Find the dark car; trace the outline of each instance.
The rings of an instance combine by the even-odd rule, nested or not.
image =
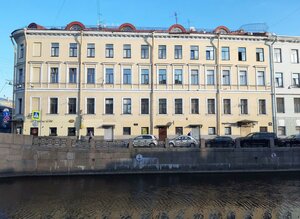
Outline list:
[[[270,147],[270,142],[273,141],[275,142],[273,143],[279,145],[279,141],[275,133],[271,132],[253,132],[255,133],[251,133],[244,137],[239,138],[241,147]]]
[[[206,143],[208,147],[234,147],[235,144],[233,139],[231,137],[227,136],[218,136],[213,139],[207,141],[207,143]]]
[[[281,146],[294,147],[299,147],[300,145],[300,134],[296,134],[298,135],[291,135],[283,139],[281,139]]]

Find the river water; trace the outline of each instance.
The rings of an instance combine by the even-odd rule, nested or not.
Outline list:
[[[130,218],[147,219],[153,218],[158,219],[234,219],[265,219],[269,218],[290,219],[300,219],[300,173],[272,173],[244,174],[200,174],[140,175],[73,176],[47,177],[32,177],[0,179],[0,218],[70,218],[132,219]]]

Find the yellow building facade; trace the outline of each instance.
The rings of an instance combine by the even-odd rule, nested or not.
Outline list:
[[[191,133],[196,138],[209,138],[217,135],[242,136],[255,131],[272,131],[272,110],[269,48],[266,34],[246,33],[242,31],[233,32],[222,25],[211,32],[198,31],[194,29],[187,30],[177,23],[166,30],[140,30],[127,23],[117,28],[85,27],[81,22],[72,22],[62,29],[48,29],[33,23],[26,28],[17,30],[12,33],[15,45],[14,98],[15,105],[14,122],[15,132],[45,136],[51,135],[66,136],[83,136],[92,131],[96,137],[108,140],[128,138],[144,133],[153,134],[162,140],[181,134]],[[39,112],[41,117],[35,121],[32,116],[33,111]]]

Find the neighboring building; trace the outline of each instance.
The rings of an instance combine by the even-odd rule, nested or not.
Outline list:
[[[299,58],[300,44],[300,37],[279,36],[275,38],[273,49],[274,77],[275,90],[276,96],[276,109],[275,114],[277,121],[277,133],[279,137],[283,137],[294,134],[300,134],[300,62]]]
[[[47,29],[32,22],[27,28],[14,31],[12,36],[16,43],[15,84],[14,88],[16,111],[14,118],[16,128],[21,128],[23,134],[55,135],[64,136],[85,135],[91,130],[94,134],[107,140],[130,137],[144,133],[151,133],[162,139],[180,134],[190,133],[197,138],[202,137],[207,138],[217,135],[230,135],[234,136],[245,135],[254,131],[273,131],[272,122],[272,109],[268,37],[266,33],[246,33],[242,31],[233,32],[221,25],[212,32],[197,31],[193,27],[189,31],[177,23],[166,30],[137,30],[133,25],[126,23],[117,28],[86,27],[79,22],[72,22],[62,29]],[[33,110],[41,111],[41,122],[34,122],[31,115]]]

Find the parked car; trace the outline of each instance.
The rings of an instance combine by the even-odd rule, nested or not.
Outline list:
[[[218,136],[213,139],[207,141],[206,143],[208,147],[234,147],[235,143],[233,139],[229,136]]]
[[[169,142],[169,146],[172,147],[196,147],[198,145],[198,141],[192,137],[190,136],[185,135],[181,135],[175,138],[170,140]]]
[[[279,140],[276,135],[275,133],[271,132],[253,132],[255,133],[251,133],[244,137],[239,138],[241,147],[269,147],[270,145],[270,141],[273,140],[274,140],[274,144],[279,144]]]
[[[154,147],[158,145],[158,142],[156,137],[152,135],[146,134],[144,135],[140,135],[134,138],[132,142],[133,146],[136,147]]]
[[[285,138],[281,139],[281,146],[294,147],[300,146],[300,134],[296,134],[298,135],[291,135]]]

